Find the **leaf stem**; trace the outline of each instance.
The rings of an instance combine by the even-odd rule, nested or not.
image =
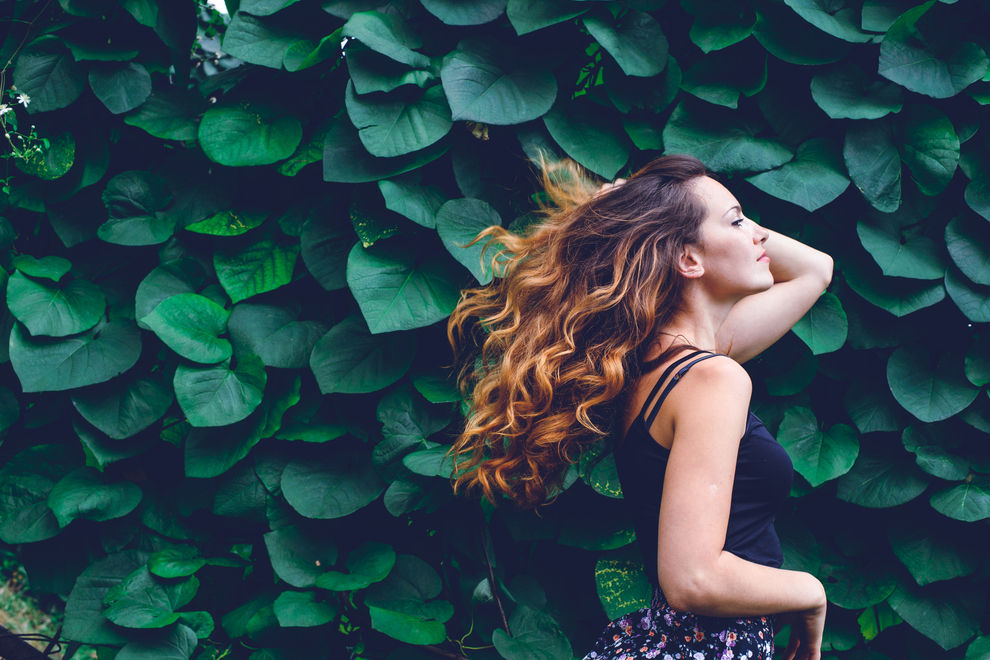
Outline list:
[[[483,525],[481,528],[481,543],[489,576],[489,581],[493,596],[497,605],[504,628],[511,637],[511,632],[500,597],[499,598],[497,584],[494,576],[493,567],[487,547],[486,529]]]

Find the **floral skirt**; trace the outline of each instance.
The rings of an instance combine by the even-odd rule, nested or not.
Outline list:
[[[670,660],[724,660],[741,658],[748,660],[772,660],[774,652],[774,631],[772,615],[733,618],[720,618],[698,615],[692,612],[676,610],[669,605],[659,588],[655,588],[651,606],[620,617],[609,624],[584,660],[636,660],[647,659]]]

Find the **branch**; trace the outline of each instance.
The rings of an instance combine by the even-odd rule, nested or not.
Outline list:
[[[481,543],[487,566],[489,575],[489,581],[492,593],[497,605],[504,628],[511,637],[511,631],[509,627],[503,606],[498,594],[498,590],[493,571],[493,567],[491,561],[488,551],[485,533],[486,529],[483,525],[481,528]]]
[[[453,660],[469,660],[467,657],[438,647],[433,645],[424,645],[424,646],[419,647],[444,657],[450,658]]]

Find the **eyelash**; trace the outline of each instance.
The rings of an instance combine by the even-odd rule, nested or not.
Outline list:
[[[730,223],[734,226],[739,226],[744,220],[744,218],[740,218]]]

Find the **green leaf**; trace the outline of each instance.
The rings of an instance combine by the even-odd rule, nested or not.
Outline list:
[[[422,226],[429,228],[436,228],[436,215],[446,199],[443,193],[434,187],[422,184],[417,181],[397,178],[378,182],[379,189],[385,201],[386,208],[402,215]]]
[[[985,483],[966,482],[940,491],[931,496],[930,503],[935,510],[950,518],[967,522],[972,522],[990,518],[990,487]]]
[[[953,261],[966,277],[978,285],[990,285],[990,229],[985,222],[978,221],[967,216],[960,216],[950,220],[945,229],[945,239],[946,247]]]
[[[650,606],[652,594],[652,586],[645,574],[641,558],[629,558],[627,553],[615,553],[608,555],[604,555],[596,561],[595,576],[597,594],[608,618],[612,620],[641,608]]]
[[[358,94],[367,94],[375,92],[388,92],[405,85],[413,85],[424,88],[438,76],[433,70],[411,69],[406,65],[389,58],[364,46],[358,41],[347,44],[345,59],[354,89]]]
[[[544,658],[548,660],[571,660],[574,652],[566,635],[554,619],[548,614],[525,605],[519,605],[509,618],[509,628],[512,632],[511,637],[505,630],[498,628],[492,633],[492,641],[500,655],[508,660],[527,660],[531,658]]]
[[[331,219],[310,217],[305,223],[300,238],[301,257],[307,269],[321,287],[329,291],[340,289],[346,287],[346,257],[353,244],[354,234],[353,229],[342,222],[335,222]]]
[[[121,245],[136,246],[162,243],[170,238],[174,230],[175,221],[168,214],[160,213],[173,199],[165,181],[161,177],[145,171],[126,171],[112,178],[103,193],[102,200],[109,213],[109,220],[98,227],[97,234],[104,241]]]
[[[506,9],[507,0],[421,0],[424,8],[447,25],[465,26],[470,25],[480,25],[491,21],[499,17]]]
[[[283,65],[286,70],[294,72],[309,68],[321,63],[332,57],[336,59],[332,67],[339,65],[342,54],[341,46],[343,26],[323,37],[318,41],[306,39],[293,42],[285,52],[283,59]]]
[[[192,361],[207,364],[213,364],[229,359],[233,353],[230,341],[219,336],[226,331],[229,312],[208,298],[194,293],[179,293],[163,300],[147,315],[140,319],[142,323],[153,331],[168,346],[181,356]]]
[[[888,30],[880,46],[879,74],[915,92],[936,98],[946,98],[956,95],[969,85],[983,77],[990,63],[984,50],[973,42],[961,41],[955,31],[935,21],[921,20],[936,2],[932,0],[903,13]]]
[[[555,108],[543,116],[543,121],[549,133],[568,155],[585,167],[606,179],[612,179],[629,158],[630,151],[628,143],[619,126],[618,118],[599,107],[581,106],[572,102],[566,109]]]
[[[816,65],[835,62],[843,58],[849,50],[850,44],[815,28],[782,4],[763,4],[757,12],[757,21],[752,34],[764,48],[776,57],[786,62],[801,65]]]
[[[413,378],[413,385],[420,394],[431,403],[441,403],[456,402],[461,400],[461,395],[455,383],[450,380],[445,370],[418,375]]]
[[[888,384],[896,400],[909,412],[923,422],[932,422],[949,418],[966,408],[976,397],[979,391],[968,383],[963,376],[960,361],[951,354],[936,355],[922,348],[902,346],[890,356],[886,368]]]
[[[786,4],[804,19],[822,31],[846,41],[857,43],[869,42],[873,35],[862,32],[859,27],[859,13],[854,7],[843,7],[843,3],[828,2],[828,0],[784,0]]]
[[[469,248],[464,246],[474,240],[479,232],[491,226],[501,226],[502,221],[497,211],[484,201],[464,198],[451,200],[444,203],[436,213],[436,224],[437,230],[448,252],[471,272],[480,284],[488,284],[492,279],[491,258],[500,247],[497,243],[490,248],[483,263],[482,254],[488,238],[483,238]]]
[[[85,86],[84,72],[60,39],[52,35],[44,35],[30,43],[15,59],[13,71],[13,83],[19,92],[30,97],[30,112],[45,112],[69,106],[78,98]]]
[[[891,546],[898,559],[906,566],[917,583],[922,586],[938,581],[947,580],[971,574],[978,568],[979,563],[975,554],[968,548],[962,550],[949,540],[938,534],[909,525],[905,525],[891,531]]]
[[[238,302],[262,293],[274,290],[291,282],[293,269],[300,249],[298,244],[285,245],[272,239],[266,238],[248,245],[237,251],[217,251],[213,260],[219,282],[234,303]]]
[[[820,428],[814,413],[806,407],[793,407],[786,412],[778,430],[778,438],[793,460],[795,469],[814,487],[847,473],[853,466],[859,453],[859,441],[855,430],[845,424],[837,424],[826,431]]]
[[[852,563],[836,563],[824,561],[816,573],[825,587],[828,601],[846,609],[857,609],[883,602],[896,588],[896,579],[881,566],[871,565],[859,565]]]
[[[585,13],[588,9],[567,0],[544,0],[538,3],[534,3],[527,0],[508,0],[506,11],[507,16],[517,35],[521,35],[536,31],[571,19]]]
[[[170,88],[164,90],[152,91],[147,100],[124,118],[125,123],[143,130],[152,136],[163,139],[189,141],[197,139],[198,119],[205,106],[203,99],[198,94],[178,89]]]
[[[856,231],[864,248],[868,251],[885,276],[901,277],[914,279],[929,280],[941,279],[945,274],[945,267],[939,247],[929,238],[915,231],[906,230],[891,219],[881,219],[879,223],[856,222]]]
[[[184,229],[196,233],[217,236],[234,236],[241,235],[261,225],[268,216],[265,212],[238,211],[226,209],[199,221],[186,225]]]
[[[930,106],[911,105],[901,115],[903,139],[901,143],[903,160],[922,193],[929,195],[939,195],[951,181],[960,157],[960,141],[950,120],[941,112]]]
[[[336,618],[338,610],[334,603],[316,602],[316,593],[309,591],[305,592],[285,591],[278,596],[273,605],[275,616],[281,627],[311,627],[324,625]]]
[[[148,568],[151,574],[167,579],[186,577],[194,574],[208,562],[200,555],[198,549],[192,546],[177,546],[170,548],[166,548],[151,555],[148,562]]]
[[[299,40],[296,32],[279,20],[261,19],[238,10],[224,30],[222,45],[223,52],[249,63],[281,70],[285,55],[290,46]]]
[[[863,69],[848,63],[844,63],[813,76],[811,83],[812,98],[831,119],[877,119],[901,110],[903,102],[903,90],[897,85],[870,77]]]
[[[384,98],[377,95],[357,96],[353,84],[347,84],[345,102],[349,117],[357,129],[360,140],[371,155],[378,157],[395,157],[428,147],[444,137],[453,125],[442,88],[436,84],[422,92],[416,91],[410,94],[395,92]]]
[[[127,642],[115,656],[115,660],[189,660],[197,647],[198,641],[196,632],[191,628],[178,622],[172,627],[167,628],[140,639]]]
[[[848,320],[846,314],[838,297],[826,290],[811,309],[791,329],[811,350],[814,355],[818,355],[835,351],[841,348],[845,343],[848,331]]]
[[[921,494],[927,486],[927,481],[919,472],[913,462],[907,462],[899,457],[895,460],[861,451],[851,470],[838,479],[836,497],[840,500],[870,508],[887,508],[906,503]]]
[[[60,337],[81,333],[93,327],[103,316],[106,305],[104,294],[97,286],[85,280],[72,278],[65,283],[53,284],[36,281],[16,271],[7,281],[6,294],[7,305],[11,313],[26,326],[32,336],[45,336]]]
[[[129,482],[110,483],[101,474],[90,468],[79,468],[65,476],[55,484],[48,496],[48,503],[61,527],[64,527],[77,518],[98,521],[106,521],[126,515],[136,508],[142,497],[142,491],[136,484]]]
[[[348,255],[346,275],[349,288],[356,299],[370,331],[375,334],[398,330],[406,330],[430,325],[445,318],[453,309],[457,302],[463,277],[453,261],[448,257],[422,250],[416,251],[407,250],[393,241],[377,245],[367,249],[356,243]]]
[[[67,131],[51,137],[46,146],[41,146],[41,152],[29,149],[19,158],[15,158],[14,163],[22,172],[46,181],[50,181],[61,178],[71,170],[75,161],[76,143],[74,137]]]
[[[289,463],[283,472],[281,485],[284,497],[293,509],[307,518],[330,519],[340,518],[354,513],[377,499],[385,489],[385,485],[378,476],[371,461],[370,452],[362,443],[337,440],[334,446],[334,454],[327,456],[320,456],[307,460],[296,460]]]
[[[979,615],[983,606],[983,595],[971,588],[959,588],[949,589],[939,585],[923,587],[901,583],[887,601],[896,613],[914,628],[934,641],[945,650],[955,648],[971,638],[979,630]]]
[[[128,438],[143,430],[162,417],[173,401],[172,391],[157,375],[127,379],[93,387],[74,393],[72,403],[84,419],[111,438],[118,439]]]
[[[449,409],[442,413],[436,407],[426,404],[406,386],[391,391],[381,398],[376,410],[376,416],[382,427],[383,441],[376,446],[373,455],[375,462],[380,465],[388,463],[414,447],[424,448],[429,437],[444,428],[450,421]]]
[[[121,114],[137,108],[147,100],[152,91],[152,83],[150,75],[142,64],[134,62],[96,65],[89,70],[89,84],[95,95],[112,114]]]
[[[203,116],[198,127],[198,138],[204,152],[209,159],[221,164],[234,167],[267,165],[290,157],[302,140],[302,127],[298,118],[278,114],[273,110],[257,104],[244,103],[234,106],[209,108]]]
[[[200,582],[193,576],[180,581],[164,584],[152,575],[146,566],[142,566],[108,591],[104,598],[104,603],[108,606],[104,613],[107,618],[115,624],[129,628],[162,628],[179,620],[175,610],[188,603],[195,596]]]
[[[972,284],[963,277],[959,275],[955,269],[950,268],[945,275],[945,287],[949,296],[962,313],[971,321],[982,323],[990,322],[990,287]]]
[[[338,554],[336,546],[326,527],[309,524],[285,526],[264,534],[264,540],[273,569],[276,575],[290,585],[299,588],[307,588],[315,586],[317,577],[324,573],[328,567],[336,563]]]
[[[411,364],[415,354],[416,343],[415,336],[410,333],[393,333],[375,336],[370,334],[364,321],[359,316],[353,315],[346,318],[328,331],[314,346],[310,359],[310,367],[316,378],[321,393],[328,394],[333,392],[352,393],[372,392],[388,386],[403,376]]]
[[[449,447],[441,446],[411,452],[402,458],[402,464],[412,473],[428,477],[438,477],[451,478],[453,470],[453,459],[448,455]]]
[[[764,54],[754,55],[752,50],[733,49],[716,53],[698,61],[684,72],[681,88],[691,94],[705,101],[734,109],[738,107],[740,95],[753,96],[763,89],[767,81],[766,58]]]
[[[232,369],[229,361],[210,367],[178,365],[173,382],[178,404],[192,426],[225,426],[244,419],[261,403],[267,378],[262,361],[252,354],[238,359],[236,367]]]
[[[330,127],[325,138],[323,156],[323,180],[344,183],[363,183],[390,177],[415,169],[438,158],[446,152],[448,146],[445,141],[440,141],[425,149],[395,158],[378,158],[370,155],[361,143],[356,130],[348,119],[337,117]]]
[[[265,16],[273,14],[299,1],[297,0],[241,0],[238,11],[248,13],[257,16]]]
[[[12,259],[12,264],[18,271],[34,278],[50,280],[57,283],[71,270],[71,263],[65,258],[54,256],[47,256],[38,258],[25,254],[19,254]]]
[[[632,76],[651,77],[660,73],[667,63],[668,43],[658,21],[646,12],[630,9],[616,21],[602,19],[596,16],[583,18],[583,23],[592,36],[616,61],[626,74]]]
[[[347,560],[348,573],[337,571],[330,571],[320,576],[316,582],[316,586],[333,591],[351,591],[365,588],[386,578],[396,562],[396,554],[392,546],[382,543],[369,541],[362,544],[350,553]]]
[[[894,139],[892,126],[883,121],[859,122],[847,129],[843,151],[846,168],[854,184],[874,208],[886,213],[896,211],[901,203],[901,160]]]
[[[689,33],[691,41],[706,53],[722,49],[746,39],[752,32],[757,17],[750,8],[727,2],[714,2],[710,0],[687,0],[682,3],[685,8],[694,18]]]
[[[317,321],[298,321],[295,314],[286,309],[274,306],[240,303],[231,310],[229,324],[231,340],[240,353],[252,353],[260,357],[267,367],[299,369],[307,366],[314,345],[327,331],[327,327]]]
[[[792,153],[782,144],[771,139],[755,137],[758,128],[741,123],[729,110],[720,109],[682,102],[675,108],[663,130],[663,142],[668,153],[686,153],[698,158],[714,171],[763,171],[779,166],[792,159]]]
[[[791,202],[809,211],[815,211],[836,199],[849,186],[849,180],[844,173],[841,156],[837,147],[823,138],[815,138],[800,145],[795,159],[777,169],[745,178],[754,186],[775,197]]]
[[[863,262],[850,261],[842,264],[841,270],[846,281],[854,291],[874,305],[886,310],[896,316],[901,317],[939,302],[945,298],[945,288],[940,282],[916,281],[899,278],[883,277],[876,266],[871,267]]]
[[[371,618],[372,628],[402,642],[419,645],[436,644],[441,643],[447,639],[446,629],[443,622],[431,620],[425,620],[418,616],[402,612],[398,612],[368,604],[368,608]]]
[[[62,339],[30,338],[20,324],[15,325],[10,340],[10,357],[11,363],[25,392],[54,391],[72,389],[103,382],[128,370],[138,359],[141,349],[140,332],[130,321],[115,320],[108,323],[103,322],[84,334]]]
[[[430,58],[412,50],[421,47],[422,43],[417,35],[399,15],[382,13],[375,11],[361,11],[353,14],[343,27],[343,34],[356,39],[371,49],[399,62],[415,68],[427,68],[430,64]]]
[[[550,109],[557,97],[557,83],[552,73],[528,60],[518,63],[502,62],[501,51],[490,43],[475,41],[464,41],[458,44],[458,48],[444,57],[441,73],[441,82],[452,112],[452,121],[466,120],[496,125],[518,124],[540,117]]]
[[[125,644],[129,641],[122,629],[112,624],[103,614],[103,600],[107,593],[132,573],[146,564],[148,557],[146,552],[135,550],[128,550],[110,555],[91,564],[83,570],[76,580],[66,603],[63,633],[69,638],[77,642],[86,644],[119,645]]]
[[[964,479],[968,476],[970,469],[969,461],[962,457],[947,452],[944,448],[936,446],[921,446],[915,450],[916,462],[920,468],[927,473],[942,479],[956,481]]]
[[[966,355],[964,369],[967,379],[973,384],[979,387],[990,383],[990,343],[984,341],[976,340],[972,345]]]
[[[851,384],[844,399],[846,410],[860,432],[865,433],[876,431],[895,431],[900,429],[892,397],[886,393],[886,388],[882,391],[871,383],[865,380],[860,380]]]
[[[5,543],[33,543],[57,536],[61,528],[47,503],[49,494],[54,486],[74,465],[65,445],[47,444],[28,447],[6,461],[0,469],[0,539]]]

